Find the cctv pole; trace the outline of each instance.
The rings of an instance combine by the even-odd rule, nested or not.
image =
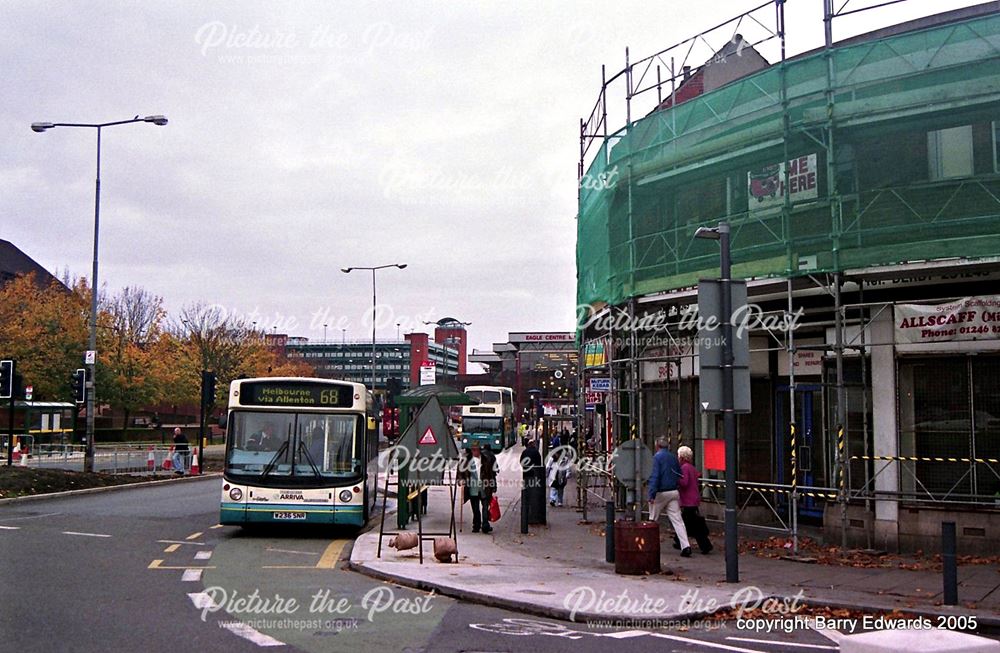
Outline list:
[[[739,582],[738,531],[736,504],[736,479],[737,469],[736,430],[734,407],[734,370],[731,269],[730,248],[730,225],[721,221],[718,226],[720,246],[720,268],[721,304],[723,347],[723,389],[723,426],[725,446],[725,519],[724,523],[725,545],[726,580],[730,583]]]

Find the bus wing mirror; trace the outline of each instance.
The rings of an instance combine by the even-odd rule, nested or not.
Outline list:
[[[218,426],[223,430],[227,430],[228,418],[228,414],[222,414],[218,420]]]

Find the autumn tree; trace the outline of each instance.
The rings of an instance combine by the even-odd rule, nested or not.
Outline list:
[[[197,404],[200,399],[201,370],[208,370],[216,373],[216,402],[226,402],[231,381],[238,378],[268,376],[313,376],[313,368],[303,362],[286,360],[266,345],[264,335],[244,319],[227,315],[220,307],[196,303],[183,308],[180,314],[180,323],[170,328],[175,354],[172,358],[176,367],[173,386],[175,400]]]
[[[0,356],[15,359],[25,384],[34,386],[34,399],[65,400],[70,397],[70,381],[73,370],[81,367],[86,348],[89,289],[82,280],[72,289],[54,280],[48,287],[38,287],[34,274],[18,276],[0,289]]]
[[[170,348],[163,340],[163,325],[166,315],[162,305],[162,299],[141,288],[127,287],[114,296],[104,295],[98,320],[98,388],[101,399],[123,412],[123,431],[127,430],[130,416],[138,410],[161,400],[171,380]]]

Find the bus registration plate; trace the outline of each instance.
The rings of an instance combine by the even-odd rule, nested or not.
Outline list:
[[[306,520],[306,512],[288,512],[284,511],[282,512],[273,512],[273,518],[277,520]]]

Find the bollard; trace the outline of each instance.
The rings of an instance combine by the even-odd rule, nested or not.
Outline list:
[[[521,496],[520,525],[520,530],[521,534],[528,534],[529,530],[528,525],[528,487],[522,487]]]
[[[943,604],[948,605],[958,605],[956,554],[956,522],[942,522],[942,551],[943,573]]]
[[[615,507],[613,501],[606,501],[606,562],[611,563],[615,563],[614,525],[615,515]]]

